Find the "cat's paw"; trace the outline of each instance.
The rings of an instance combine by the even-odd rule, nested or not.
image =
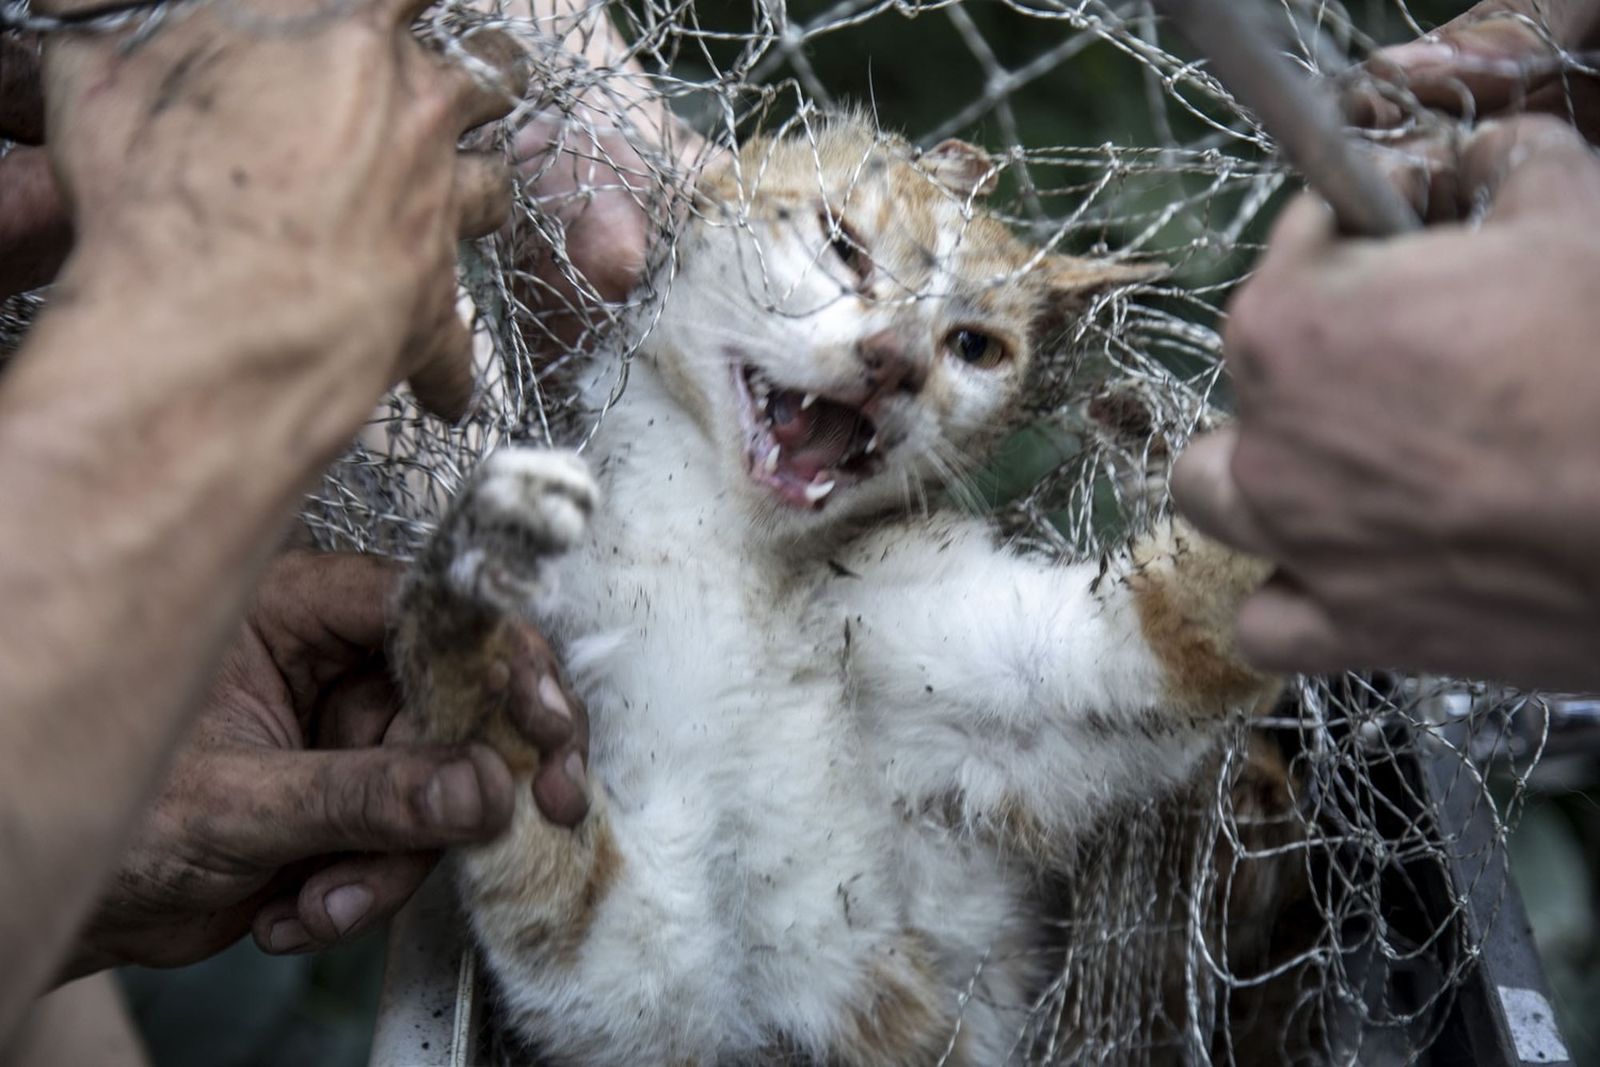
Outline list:
[[[1234,636],[1236,615],[1244,600],[1261,587],[1273,571],[1269,562],[1240,553],[1202,535],[1182,521],[1168,520],[1138,540],[1133,547],[1134,570],[1129,576],[1144,636],[1165,667],[1177,696],[1188,704],[1219,708],[1250,703],[1276,688],[1277,682],[1246,664],[1238,654]]]
[[[542,562],[574,547],[583,539],[598,502],[598,489],[584,462],[571,452],[507,446],[486,458],[457,502],[449,522],[449,582],[462,594],[509,609],[523,611],[554,591]]]
[[[598,489],[583,460],[572,452],[522,447],[505,447],[491,454],[483,463],[471,491],[480,524],[492,524],[512,530],[538,555],[560,554],[577,544],[583,536],[598,502]]]

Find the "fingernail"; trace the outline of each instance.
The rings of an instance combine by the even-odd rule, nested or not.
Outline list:
[[[435,773],[426,790],[425,799],[428,818],[437,827],[463,830],[476,828],[483,820],[483,808],[480,786],[475,769],[470,759],[460,759],[444,766]]]
[[[570,782],[581,789],[585,787],[585,770],[582,757],[575,751],[569,753],[563,765],[564,771]]]
[[[284,919],[276,922],[270,927],[267,940],[269,948],[275,952],[291,952],[308,944],[310,940],[309,934],[298,919]]]
[[[1379,54],[1382,59],[1401,67],[1421,67],[1447,64],[1456,57],[1457,52],[1454,46],[1438,41],[1418,40],[1401,45],[1385,49]]]
[[[568,702],[558,683],[552,675],[544,675],[538,683],[537,692],[541,702],[550,713],[565,721],[571,722],[572,714]]]
[[[367,914],[374,900],[374,893],[364,885],[354,884],[340,887],[327,893],[323,899],[324,908],[339,934],[343,935]]]

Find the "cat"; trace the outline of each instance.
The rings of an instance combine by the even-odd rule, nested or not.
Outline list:
[[[1042,885],[1108,811],[1183,783],[1213,752],[1231,714],[1254,703],[1275,684],[1237,658],[1230,634],[1234,611],[1267,569],[1168,521],[1109,559],[1069,565],[1007,549],[985,520],[931,505],[922,490],[974,465],[1021,419],[1033,375],[1095,294],[1148,276],[1148,269],[1051,254],[1027,246],[981,207],[997,169],[981,149],[953,140],[924,153],[849,116],[792,136],[755,139],[700,178],[671,277],[623,390],[579,459],[565,452],[509,447],[489,455],[467,482],[405,580],[392,650],[416,730],[432,741],[487,740],[522,782],[510,831],[456,856],[460,894],[496,986],[504,1022],[550,1065],[817,1063],[853,1067],[1002,1064],[1045,969],[1037,946],[1050,909]],[[504,720],[488,671],[516,619],[533,618],[561,652],[591,715],[588,818],[570,832],[542,821],[527,785],[540,754]],[[606,404],[610,379],[596,372],[587,401]]]

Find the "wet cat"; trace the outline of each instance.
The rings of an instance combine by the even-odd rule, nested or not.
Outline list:
[[[510,832],[458,856],[460,890],[510,1024],[548,1064],[1000,1065],[1044,971],[1038,936],[1050,910],[1042,875],[1070,863],[1075,844],[1108,810],[1183,782],[1205,760],[1231,711],[1251,704],[1270,684],[1233,656],[1229,620],[1265,568],[1168,524],[1111,560],[1065,565],[1008,551],[983,520],[928,508],[919,489],[975,465],[1020,417],[1033,369],[1094,293],[1141,277],[1141,269],[1039,252],[981,209],[995,169],[979,149],[952,141],[923,154],[850,118],[794,138],[757,140],[701,179],[673,278],[624,390],[580,460],[566,453],[510,448],[491,455],[465,486],[408,579],[393,648],[420,732],[435,740],[488,739],[526,782],[539,755],[502,721],[485,679],[510,617],[531,616],[560,648],[591,714],[590,816],[573,832],[544,823],[524,786]],[[607,378],[597,375],[590,402],[606,402]]]

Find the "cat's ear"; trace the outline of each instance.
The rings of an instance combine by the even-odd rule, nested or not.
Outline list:
[[[987,153],[972,144],[953,138],[941,142],[923,154],[917,162],[937,182],[951,193],[963,199],[988,196],[994,189],[998,181],[999,167]]]
[[[740,199],[740,183],[734,152],[719,148],[702,159],[699,170],[689,174],[689,188],[692,206],[699,212],[713,213],[718,206],[736,202]]]
[[[1095,296],[1118,287],[1154,280],[1167,274],[1170,269],[1165,263],[1118,262],[1051,254],[1039,266],[1051,304],[1082,306],[1090,302]]]
[[[1036,269],[1043,279],[1044,295],[1039,305],[1034,326],[1040,337],[1056,336],[1068,328],[1098,295],[1119,287],[1149,281],[1165,275],[1169,269],[1165,264],[1117,262],[1050,254]]]

